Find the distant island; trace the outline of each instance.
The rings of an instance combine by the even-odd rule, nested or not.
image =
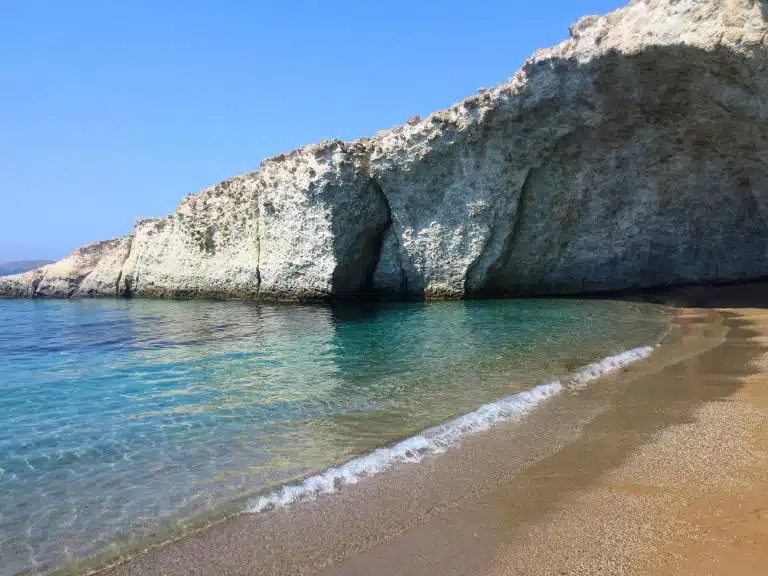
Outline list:
[[[53,261],[47,260],[27,260],[25,261],[14,261],[0,264],[0,276],[5,276],[23,273],[53,263]]]

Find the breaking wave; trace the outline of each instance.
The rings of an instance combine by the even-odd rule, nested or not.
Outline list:
[[[399,442],[390,447],[382,448],[307,478],[298,484],[285,485],[272,492],[249,501],[246,506],[246,512],[257,513],[276,507],[286,506],[299,501],[311,499],[320,494],[329,494],[339,491],[342,486],[356,484],[361,478],[374,475],[389,469],[398,463],[417,463],[428,455],[440,454],[452,447],[457,446],[462,438],[487,430],[498,423],[519,421],[548,399],[558,394],[565,388],[580,389],[599,377],[622,368],[651,354],[654,347],[647,346],[629,350],[583,367],[571,374],[565,384],[558,379],[482,406],[474,411],[437,426],[428,429],[420,434]]]

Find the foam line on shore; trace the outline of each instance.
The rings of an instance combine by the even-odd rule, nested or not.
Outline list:
[[[307,478],[299,484],[286,485],[268,494],[248,501],[245,512],[258,513],[274,507],[286,506],[298,501],[311,499],[318,495],[337,492],[344,485],[356,484],[363,476],[371,476],[389,469],[398,463],[417,463],[426,455],[443,453],[452,446],[456,446],[463,437],[487,430],[496,424],[521,420],[543,402],[561,392],[565,387],[579,389],[603,375],[622,368],[651,354],[654,348],[649,346],[632,349],[585,366],[573,373],[565,386],[558,379],[482,406],[474,411],[442,424],[426,430],[420,434],[397,443],[390,447],[377,449],[373,452]]]

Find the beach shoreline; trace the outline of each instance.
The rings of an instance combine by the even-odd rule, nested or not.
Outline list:
[[[400,466],[333,496],[262,514],[244,514],[168,544],[150,549],[98,574],[405,574],[605,574],[682,573],[699,562],[688,574],[713,573],[731,556],[747,558],[738,573],[756,573],[759,563],[740,548],[751,546],[755,555],[766,554],[765,509],[759,504],[766,493],[766,445],[755,431],[766,428],[768,388],[761,359],[768,342],[768,313],[758,308],[724,307],[734,300],[751,305],[750,297],[761,299],[760,286],[694,289],[661,296],[676,307],[673,332],[649,359],[605,377],[581,391],[552,399],[545,408],[523,422],[504,424],[463,442],[459,448],[415,466]]]

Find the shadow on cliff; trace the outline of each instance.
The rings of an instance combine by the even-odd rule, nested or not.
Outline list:
[[[503,105],[491,110],[473,139],[502,142],[504,153],[512,157],[516,147],[534,145],[542,147],[516,200],[517,204],[512,220],[495,223],[505,231],[484,248],[498,252],[483,269],[475,269],[467,282],[467,298],[586,294],[645,289],[660,286],[750,281],[768,277],[768,138],[768,49],[758,45],[742,45],[739,53],[724,45],[710,50],[683,44],[651,47],[633,55],[612,51],[587,63],[555,58],[527,65],[528,83],[516,100],[523,111],[511,120]],[[768,20],[768,2],[762,1],[763,12]],[[559,136],[542,140],[548,132]]]
[[[738,51],[722,44],[707,50],[686,44],[649,46],[636,54],[610,51],[587,62],[555,57],[525,65],[529,80],[520,93],[487,108],[482,121],[456,134],[451,146],[435,147],[408,166],[411,177],[420,181],[438,165],[472,166],[420,189],[418,202],[410,198],[406,185],[372,181],[352,203],[360,215],[352,217],[349,207],[339,207],[333,217],[333,253],[338,264],[331,280],[335,300],[398,298],[423,299],[425,291],[438,298],[434,288],[462,270],[443,271],[454,254],[408,252],[398,243],[401,289],[384,293],[374,290],[373,277],[382,259],[387,231],[391,225],[400,240],[408,228],[419,236],[430,221],[441,235],[465,235],[469,216],[440,215],[446,187],[465,186],[467,205],[484,194],[511,205],[498,209],[483,249],[465,272],[465,298],[589,295],[622,292],[633,293],[662,286],[750,281],[768,277],[768,122],[768,49],[758,44],[738,44]],[[487,93],[461,103],[469,112]],[[759,1],[764,18],[768,21],[768,0]],[[521,187],[519,172],[528,173]],[[500,174],[498,181],[486,177],[491,173]]]

